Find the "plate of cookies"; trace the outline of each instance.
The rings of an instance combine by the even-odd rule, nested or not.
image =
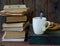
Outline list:
[[[49,22],[51,23],[49,28],[47,29],[50,30],[59,30],[60,28],[60,24],[53,22]],[[47,27],[47,22],[46,25]]]

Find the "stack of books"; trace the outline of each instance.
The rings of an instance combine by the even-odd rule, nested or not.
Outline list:
[[[20,16],[30,12],[30,8],[28,7],[25,6],[27,5],[4,5],[4,7],[2,11],[0,11],[0,16],[7,16],[11,15],[9,16],[13,15],[13,16],[17,15],[18,16],[19,15]]]
[[[2,41],[24,41],[25,39],[25,34],[26,30],[25,30],[29,23],[27,19],[27,16],[25,15],[21,15],[23,16],[17,15],[20,13],[15,13],[17,12],[13,13],[16,15],[13,16],[10,14],[8,14],[12,16],[7,16],[6,17],[6,23],[3,23],[2,25],[3,29],[1,30],[5,32],[2,38]],[[19,14],[23,14],[24,13],[22,13]],[[15,6],[14,4],[13,6]],[[7,13],[9,13],[8,11]],[[23,10],[23,12],[24,12],[24,11]],[[12,12],[11,11],[11,13],[12,13]]]

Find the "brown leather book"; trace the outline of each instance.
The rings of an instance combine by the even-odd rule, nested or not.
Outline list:
[[[10,16],[6,17],[6,22],[23,22],[27,21],[27,16]]]

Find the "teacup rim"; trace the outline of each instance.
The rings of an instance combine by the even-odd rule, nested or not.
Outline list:
[[[42,19],[39,17],[33,17],[33,19],[38,19],[36,18],[40,19],[38,18]],[[46,19],[46,17],[41,17],[44,19]]]

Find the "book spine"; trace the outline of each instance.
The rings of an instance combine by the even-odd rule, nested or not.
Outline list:
[[[18,17],[14,16],[12,17],[6,17],[6,23],[9,22],[23,22],[27,21],[27,16],[16,16]]]

